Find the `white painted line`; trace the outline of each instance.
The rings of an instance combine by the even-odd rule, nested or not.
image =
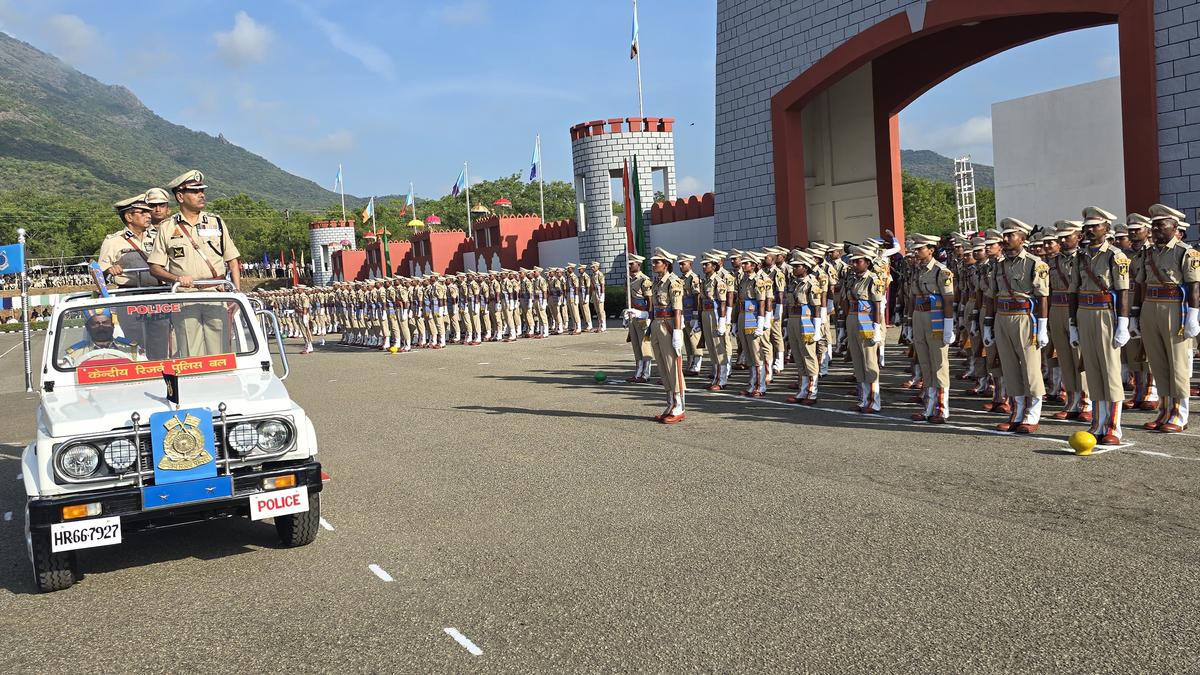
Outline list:
[[[12,347],[11,347],[2,354],[0,354],[0,358],[2,358],[16,349],[16,347],[23,345],[21,344],[23,343],[19,342],[17,344]]]
[[[483,651],[454,627],[445,627],[444,632],[455,640],[461,646],[474,656],[482,655]]]
[[[338,381],[335,379],[330,379],[329,382],[332,383]]]
[[[329,531],[334,531],[334,527],[325,519],[323,517],[319,519],[320,526]]]
[[[9,512],[5,512],[3,517],[4,521],[11,521],[12,519],[12,513],[10,510]]]
[[[380,568],[377,564],[372,564],[367,568],[378,577],[385,582],[392,582],[393,578],[385,571]]]
[[[476,365],[484,366],[482,365],[490,365],[490,362],[481,362]]]

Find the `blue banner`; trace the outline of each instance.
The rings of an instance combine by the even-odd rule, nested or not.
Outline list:
[[[0,246],[0,276],[12,274],[21,274],[25,269],[24,244],[12,244],[8,245]]]

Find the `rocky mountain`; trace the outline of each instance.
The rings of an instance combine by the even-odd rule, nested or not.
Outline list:
[[[901,162],[903,171],[915,176],[941,182],[953,183],[954,165],[953,159],[928,150],[901,150]],[[973,163],[976,188],[983,188],[994,189],[994,170],[992,166]]]
[[[164,182],[190,168],[204,169],[213,197],[243,193],[288,208],[324,208],[336,202],[337,195],[311,181],[283,171],[265,159],[229,142],[222,136],[215,137],[171,123],[152,112],[129,89],[100,82],[24,42],[0,32],[0,190],[31,189],[64,195],[116,199]]]

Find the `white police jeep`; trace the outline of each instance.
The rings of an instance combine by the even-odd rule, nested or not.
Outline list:
[[[82,549],[119,544],[132,532],[228,517],[271,518],[285,547],[310,544],[318,534],[323,477],[314,429],[304,410],[291,400],[283,384],[288,369],[276,317],[254,300],[221,285],[189,293],[163,288],[114,291],[108,298],[79,293],[60,302],[53,311],[43,355],[36,441],[27,446],[22,457],[28,551],[39,591],[68,589],[79,577],[76,555]],[[276,375],[263,321],[272,322],[283,366],[283,377]]]

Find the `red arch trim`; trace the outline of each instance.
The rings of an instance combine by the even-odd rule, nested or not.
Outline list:
[[[881,229],[890,228],[903,239],[897,112],[927,89],[973,63],[1017,45],[1069,30],[1115,22],[1119,25],[1126,188],[1126,202],[1130,209],[1142,209],[1157,199],[1159,181],[1153,3],[1146,0],[928,0],[922,29],[912,32],[906,12],[895,15],[852,37],[798,76],[771,98],[778,240],[790,246],[808,242],[802,135],[800,111],[811,98],[871,60],[884,69],[885,76],[876,75],[876,153]],[[912,57],[918,53],[945,55],[952,52],[949,58],[919,63]]]

